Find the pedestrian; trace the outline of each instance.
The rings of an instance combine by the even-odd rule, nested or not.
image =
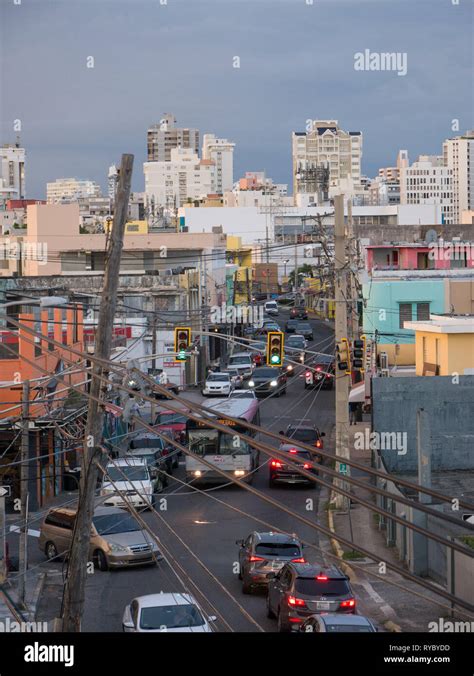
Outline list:
[[[357,416],[358,406],[357,402],[350,402],[349,405],[349,415],[350,425],[354,424],[355,425],[357,421]]]

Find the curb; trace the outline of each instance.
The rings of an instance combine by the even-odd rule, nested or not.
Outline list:
[[[337,540],[333,538],[330,538],[331,548],[332,546],[333,551],[340,561],[340,566],[342,569],[352,580],[357,581],[357,575],[355,571],[343,560],[343,556],[344,552],[341,546]],[[336,534],[334,523],[334,517],[331,509],[328,508],[328,523],[330,531],[334,534]],[[331,491],[328,507],[330,505],[333,498],[333,494]]]
[[[36,621],[36,613],[39,599],[43,591],[44,585],[46,581],[47,576],[47,572],[41,572],[38,577],[39,578],[34,590],[32,601],[29,605],[30,612]]]

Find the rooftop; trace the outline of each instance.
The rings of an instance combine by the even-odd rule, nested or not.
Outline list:
[[[430,315],[430,320],[424,321],[419,321],[405,322],[404,327],[412,330],[446,334],[456,334],[474,333],[474,315],[451,315],[447,316],[439,315]]]

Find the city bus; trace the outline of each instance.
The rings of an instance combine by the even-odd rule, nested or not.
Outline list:
[[[254,471],[259,465],[259,452],[248,444],[245,439],[212,428],[205,419],[197,421],[188,419],[186,425],[186,444],[193,455],[186,455],[186,480],[195,483],[225,483],[226,479],[220,474],[211,470],[198,459],[203,458],[207,461],[227,474],[251,483],[253,479]],[[230,398],[218,400],[208,407],[216,414],[205,414],[209,418],[214,418],[218,422],[245,434],[254,437],[254,433],[229,418],[235,418],[249,423],[260,424],[259,402],[252,398]]]

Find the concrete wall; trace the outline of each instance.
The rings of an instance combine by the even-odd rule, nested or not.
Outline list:
[[[373,430],[379,432],[407,432],[407,454],[401,454],[396,450],[382,450],[381,454],[388,472],[417,472],[416,427],[416,413],[418,408],[425,408],[431,420],[432,464],[433,471],[446,469],[453,470],[473,469],[474,450],[474,376],[459,376],[459,384],[454,384],[452,377],[427,377],[379,378],[372,379],[373,405]]]
[[[378,226],[356,224],[354,228],[356,236],[361,239],[366,238],[370,240],[370,244],[385,244],[401,242],[414,243],[425,241],[426,233],[430,230],[435,230],[438,237],[442,237],[446,241],[451,241],[453,237],[460,237],[462,241],[474,241],[474,226],[472,223],[459,225],[435,224],[418,224],[418,219],[413,218],[409,221],[405,221],[401,224],[384,225]]]

